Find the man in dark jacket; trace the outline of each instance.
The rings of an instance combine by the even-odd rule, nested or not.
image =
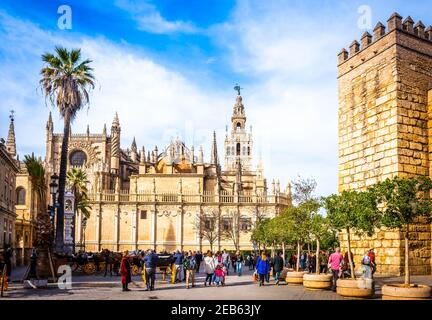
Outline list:
[[[146,269],[146,283],[147,287],[146,291],[151,290],[149,291],[153,291],[154,289],[155,278],[158,256],[154,251],[150,249],[147,255],[143,258],[143,262]]]
[[[4,257],[4,261],[6,265],[7,270],[6,274],[7,276],[7,280],[10,284],[11,280],[12,264],[12,258],[13,254],[11,246],[9,244],[5,246]]]
[[[200,251],[199,251],[195,254],[196,266],[196,273],[199,273],[200,265],[203,259],[203,257]]]
[[[280,253],[279,251],[273,260],[273,274],[276,286],[277,285],[279,285],[280,277],[280,275],[283,269],[284,263],[284,262],[281,251]]]
[[[174,261],[175,269],[175,282],[180,282],[184,280],[182,280],[183,266],[183,261],[184,257],[182,253],[178,250],[177,251],[173,257]]]

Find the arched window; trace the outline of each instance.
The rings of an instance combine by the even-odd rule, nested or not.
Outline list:
[[[240,143],[237,143],[237,147],[236,145],[237,150],[236,155],[239,156],[241,151]]]
[[[249,145],[247,149],[248,150],[248,154],[250,157],[250,149]]]
[[[16,190],[16,204],[19,205],[25,205],[26,197],[26,192],[24,188],[22,187],[18,187]]]
[[[230,147],[227,147],[227,154],[229,157],[230,153]]]
[[[241,123],[239,122],[238,121],[236,127],[237,131],[241,129]]]
[[[81,151],[82,150],[78,150],[73,152],[72,153],[70,156],[70,162],[71,166],[76,167],[82,167],[86,162],[87,158],[85,152]]]

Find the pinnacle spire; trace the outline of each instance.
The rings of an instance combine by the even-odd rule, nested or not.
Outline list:
[[[116,110],[112,125],[114,126],[118,126],[120,125],[119,120],[118,114]]]
[[[135,137],[134,137],[132,142],[131,149],[133,150],[137,150],[137,146]]]
[[[11,113],[9,117],[10,118],[10,122],[7,140],[6,144],[6,148],[9,154],[13,157],[17,156],[16,155],[16,142],[15,138],[14,121],[14,115],[15,111],[11,110]]]
[[[216,137],[216,133],[214,130],[213,135],[213,140],[211,152],[211,164],[213,164],[217,165],[219,161],[218,162],[217,146]]]

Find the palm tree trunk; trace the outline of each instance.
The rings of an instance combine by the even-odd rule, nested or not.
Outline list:
[[[404,281],[405,285],[410,285],[410,278],[409,259],[409,225],[408,223],[406,227],[405,238],[405,279]]]
[[[70,115],[67,113],[64,118],[64,127],[62,147],[61,152],[61,156],[59,178],[59,186],[58,193],[59,191],[58,200],[59,206],[57,209],[56,232],[56,252],[64,252],[64,197],[66,180],[67,162],[68,144],[69,140],[70,126]]]
[[[320,252],[320,242],[318,238],[316,240],[316,274],[320,274],[320,254],[319,256]]]
[[[351,251],[350,234],[350,229],[348,228],[346,228],[347,234],[347,240],[348,254],[348,258],[351,271],[351,278],[354,279],[355,279],[355,275],[352,258],[351,257]]]

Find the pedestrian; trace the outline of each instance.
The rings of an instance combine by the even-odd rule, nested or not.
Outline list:
[[[226,268],[224,264],[223,263],[219,263],[216,267],[215,272],[215,282],[218,287],[221,285],[223,286],[225,283],[225,275],[224,268]]]
[[[121,261],[120,270],[122,286],[122,291],[130,291],[130,289],[128,289],[128,285],[131,281],[131,268],[128,255],[128,251],[125,251]]]
[[[182,282],[183,264],[184,257],[182,253],[178,250],[177,250],[175,255],[173,256],[175,268],[175,282]]]
[[[203,256],[201,252],[199,251],[198,250],[196,256],[195,254],[197,266],[196,269],[196,273],[198,274],[200,269],[200,265],[203,259]]]
[[[280,277],[282,271],[284,266],[284,260],[282,256],[282,252],[278,252],[276,256],[273,261],[273,274],[276,286],[277,285],[279,285]]]
[[[269,257],[267,258],[269,262],[269,269],[267,274],[266,275],[265,279],[268,284],[270,281],[270,273],[272,272],[273,266],[273,261],[274,261],[273,257]]]
[[[236,253],[236,269],[238,276],[241,276],[242,271],[243,257],[240,251],[238,250]]]
[[[227,253],[226,249],[224,249],[222,255],[222,261],[225,266],[227,270],[226,276],[227,275],[229,274],[229,269],[228,271],[229,265],[229,259],[230,261],[229,256],[230,258],[229,253]]]
[[[340,249],[341,248],[337,247],[334,253],[330,255],[328,263],[330,268],[332,272],[332,286],[331,290],[335,292],[336,290],[336,284],[339,274],[340,265],[343,260],[343,257],[341,253],[340,254]]]
[[[237,265],[237,257],[236,253],[234,254],[232,254],[230,258],[232,267],[235,274],[236,271]]]
[[[361,264],[362,266],[364,277],[364,278],[368,279],[372,279],[373,278],[372,275],[371,260],[369,254],[369,250],[367,250],[362,258]]]
[[[196,260],[192,253],[192,251],[188,251],[188,256],[184,259],[183,266],[183,267],[186,272],[186,286],[188,290],[190,287],[190,282],[192,287],[195,287],[195,276],[196,264]]]
[[[375,258],[374,248],[371,248],[369,251],[368,255],[370,258],[370,262],[372,274],[373,277],[373,275],[376,271],[377,267],[376,265]]]
[[[214,259],[211,251],[209,250],[208,249],[206,257],[204,259],[204,270],[206,274],[206,278],[204,284],[206,287],[208,281],[208,285],[211,286],[215,270],[216,265],[215,263],[215,259]]]
[[[328,256],[327,252],[323,250],[324,251],[321,251],[319,259],[320,263],[320,273],[322,273],[326,274],[328,270],[327,266],[328,264]]]
[[[153,250],[149,249],[147,254],[142,260],[145,267],[146,284],[147,288],[145,291],[152,291],[154,290],[155,278],[158,256]]]
[[[255,269],[254,262],[254,255],[252,251],[249,256],[249,270],[253,270]]]
[[[315,253],[312,253],[309,260],[309,273],[315,273],[316,269],[316,257]]]
[[[265,251],[262,251],[262,253],[257,259],[256,269],[259,276],[259,285],[260,287],[264,285],[264,283],[266,276],[269,272],[270,267],[269,262],[267,258]]]
[[[7,271],[6,269],[7,281],[9,283],[11,282],[12,264],[12,258],[13,252],[11,247],[8,243],[5,247],[4,254],[4,262],[6,265]]]
[[[103,253],[104,263],[105,261],[105,270],[104,277],[106,277],[109,269],[110,277],[112,277],[113,263],[113,261],[109,250],[107,249],[105,249]]]
[[[305,251],[300,257],[300,268],[301,270],[305,270],[306,266],[306,261],[307,255]]]
[[[28,276],[29,279],[37,278],[37,255],[36,250],[37,249],[33,248],[30,257],[30,268]]]

